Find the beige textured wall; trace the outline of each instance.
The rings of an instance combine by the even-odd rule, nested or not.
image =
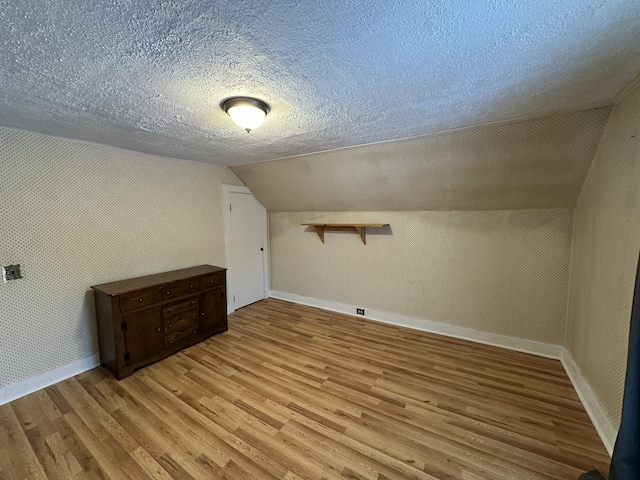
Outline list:
[[[559,345],[564,345],[573,213],[571,209],[548,210],[423,212],[291,212],[270,213],[271,269],[271,289],[278,291],[338,302],[520,338]],[[357,222],[390,223],[390,228],[368,230],[366,247],[353,232],[326,232],[324,245],[314,232],[299,224],[311,222]]]
[[[587,175],[611,111],[610,106],[528,120],[476,127],[467,129],[328,151],[291,158],[232,168],[268,211],[401,211],[497,210],[574,208]]]
[[[575,212],[575,237],[572,265],[567,340],[567,347],[615,427],[619,426],[627,353],[629,325],[635,275],[640,245],[640,88],[615,106]]]
[[[93,284],[205,263],[223,265],[225,261],[221,183],[241,183],[228,168],[171,159],[109,147],[0,128],[0,264],[21,263],[25,279],[0,284],[0,387],[10,384],[92,355],[98,350],[93,297],[88,287]]]

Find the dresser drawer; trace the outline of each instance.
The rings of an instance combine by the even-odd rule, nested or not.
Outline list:
[[[163,285],[162,290],[162,297],[163,301],[168,299],[181,297],[197,291],[198,287],[197,283],[195,278],[193,279],[183,280],[170,283]]]
[[[198,307],[198,301],[196,295],[183,300],[163,306],[163,317],[166,318],[187,311],[192,310],[197,311]]]
[[[160,301],[160,290],[157,288],[149,288],[151,289],[140,290],[135,292],[124,294],[120,296],[120,310],[123,312],[155,304]]]
[[[170,317],[164,319],[164,334],[172,334],[185,329],[188,330],[198,326],[198,315],[197,310],[192,310],[181,314]]]
[[[165,348],[170,348],[179,345],[183,343],[189,343],[192,338],[196,337],[199,333],[199,328],[195,326],[189,329],[184,329],[178,332],[173,333],[165,336],[164,338]]]
[[[217,286],[224,285],[225,275],[221,273],[219,274],[215,274],[204,276],[199,278],[199,282],[198,286],[200,290],[203,290],[216,287]]]

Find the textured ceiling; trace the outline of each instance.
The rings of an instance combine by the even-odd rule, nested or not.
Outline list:
[[[608,104],[640,73],[640,2],[636,0],[439,1],[434,0],[376,1],[216,0],[80,1],[0,0],[0,125],[102,143],[174,157],[231,165],[243,164],[508,120],[553,114]],[[261,97],[273,108],[264,125],[247,136],[218,108],[222,98],[240,94]]]
[[[516,122],[484,126],[409,139],[354,147],[268,162],[232,167],[236,174],[269,211],[489,210],[574,208],[612,111],[610,106],[593,109]]]

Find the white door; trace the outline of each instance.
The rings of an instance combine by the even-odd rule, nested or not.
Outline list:
[[[227,194],[228,205],[226,225],[227,229],[226,242],[228,270],[227,275],[229,312],[265,298],[266,225],[266,210],[253,196],[246,188],[236,187],[228,187]]]

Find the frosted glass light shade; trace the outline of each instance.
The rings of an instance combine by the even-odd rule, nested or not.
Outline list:
[[[248,131],[250,131],[260,126],[266,117],[266,113],[260,109],[251,105],[240,105],[229,108],[227,112],[235,124]]]
[[[234,123],[248,132],[260,126],[264,121],[269,110],[269,106],[260,100],[247,97],[236,97],[224,101],[222,107],[231,118]]]

